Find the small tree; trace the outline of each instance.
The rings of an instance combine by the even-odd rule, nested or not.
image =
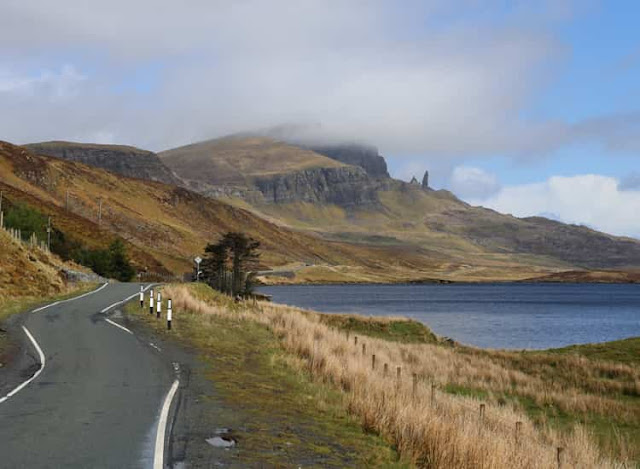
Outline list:
[[[111,276],[121,281],[129,281],[135,276],[135,270],[131,265],[126,254],[126,249],[124,244],[121,239],[116,239],[111,244],[108,251],[109,253]]]
[[[259,257],[258,249],[261,243],[242,233],[238,232],[227,232],[217,243],[207,245],[202,265],[203,277],[208,284],[218,291],[234,296],[238,295],[245,296],[252,291],[255,275],[250,274],[256,268]]]

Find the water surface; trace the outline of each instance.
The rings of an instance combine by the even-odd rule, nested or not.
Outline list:
[[[313,285],[261,287],[260,291],[272,295],[275,302],[287,304],[329,313],[355,313],[377,316],[401,315],[423,322],[439,335],[450,337],[462,343],[483,347],[520,349],[561,347],[572,344],[610,341],[640,335],[640,285],[574,284],[458,284],[430,285]]]

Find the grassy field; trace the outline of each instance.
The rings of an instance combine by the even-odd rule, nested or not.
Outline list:
[[[637,341],[613,343],[608,356],[594,346],[540,352],[511,352],[478,350],[440,342],[425,326],[406,320],[323,315],[267,303],[238,305],[202,286],[169,286],[164,293],[174,301],[174,330],[171,334],[183,339],[197,333],[195,344],[220,366],[226,362],[230,374],[216,374],[216,385],[226,389],[230,399],[244,394],[245,385],[255,382],[254,375],[281,376],[272,385],[284,389],[287,378],[300,383],[299,393],[313,381],[321,395],[308,394],[307,413],[324,409],[321,421],[331,414],[336,426],[357,420],[367,436],[376,435],[383,438],[367,450],[369,465],[384,465],[394,458],[387,448],[395,447],[402,462],[424,467],[556,467],[559,447],[563,467],[615,467],[619,462],[639,459],[640,368],[633,356]],[[246,369],[246,353],[266,354],[271,357]],[[268,409],[274,394],[267,391],[254,406]],[[239,348],[224,341],[228,335],[243,345]],[[163,335],[163,325],[146,318]],[[342,442],[344,437],[336,427],[334,435]],[[611,359],[618,356],[628,357],[619,362]]]

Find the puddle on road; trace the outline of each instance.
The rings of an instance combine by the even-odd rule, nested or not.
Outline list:
[[[218,448],[224,448],[226,449],[234,447],[236,444],[236,440],[229,435],[231,429],[225,428],[219,428],[215,430],[216,436],[206,439],[205,441],[212,446]]]

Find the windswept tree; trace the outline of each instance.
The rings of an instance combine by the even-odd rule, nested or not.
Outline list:
[[[259,254],[258,250],[260,243],[243,233],[237,232],[227,232],[217,243],[207,245],[202,265],[203,277],[208,284],[218,291],[234,296],[238,295],[245,296],[252,291],[255,275],[254,271],[258,266]]]

